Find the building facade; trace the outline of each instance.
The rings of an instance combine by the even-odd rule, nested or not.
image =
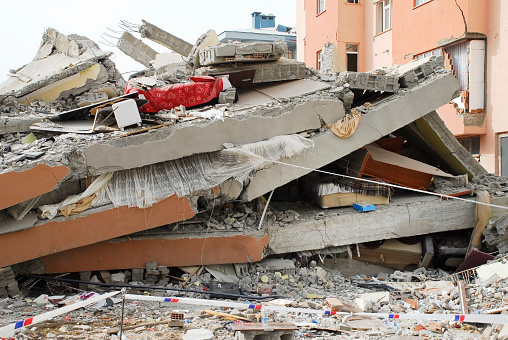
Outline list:
[[[443,56],[446,68],[451,69],[461,84],[461,96],[453,102],[440,108],[438,113],[463,146],[473,154],[487,171],[508,176],[508,115],[505,108],[505,94],[508,89],[508,69],[503,62],[508,56],[508,2],[499,0],[297,0],[297,17],[298,43],[300,47],[299,58],[304,60],[308,66],[318,68],[319,53],[326,42],[334,43],[346,70],[363,72],[385,66],[405,64],[412,60],[432,55]]]

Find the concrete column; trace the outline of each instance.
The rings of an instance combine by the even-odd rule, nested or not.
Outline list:
[[[143,38],[147,38],[164,46],[184,56],[188,56],[191,52],[193,45],[165,31],[154,25],[142,20],[143,24],[140,29],[140,32]]]
[[[122,36],[119,40],[117,46],[124,53],[138,62],[142,64],[146,67],[150,67],[150,61],[155,60],[156,56],[158,53],[149,46],[144,43],[139,39],[138,39],[128,32],[124,32]]]

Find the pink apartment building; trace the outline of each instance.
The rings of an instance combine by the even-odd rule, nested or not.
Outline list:
[[[451,69],[461,84],[461,96],[452,103],[446,105],[437,110],[442,119],[464,147],[474,154],[487,171],[508,176],[508,1],[498,0],[297,0],[297,40],[298,59],[305,62],[309,67],[319,68],[319,54],[325,43],[330,42],[335,44],[344,68],[351,71],[364,72],[385,66],[405,64],[412,60],[432,55],[443,56],[446,68]]]

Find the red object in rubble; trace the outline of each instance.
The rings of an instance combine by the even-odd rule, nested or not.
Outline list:
[[[206,103],[219,96],[219,94],[223,89],[223,82],[222,78],[216,78],[209,76],[195,76],[190,78],[192,82],[181,84],[170,85],[145,91],[132,87],[130,82],[126,85],[125,94],[136,92],[140,95],[142,95],[150,102],[139,108],[139,112],[155,113],[165,109],[168,110],[181,105],[185,107],[191,107]]]

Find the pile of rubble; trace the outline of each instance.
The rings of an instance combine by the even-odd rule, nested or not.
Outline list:
[[[58,308],[98,296],[97,293],[51,296],[44,294],[34,298],[4,299],[1,303],[3,321],[7,324],[53,311],[57,316],[51,320],[28,326],[16,334],[17,339],[65,338],[118,339],[121,326],[127,339],[236,339],[260,334],[277,338],[309,337],[326,339],[343,338],[367,338],[381,339],[390,336],[442,339],[505,339],[507,330],[502,325],[489,327],[488,322],[469,324],[467,319],[471,315],[484,315],[486,320],[497,313],[504,313],[508,309],[506,297],[507,263],[505,257],[476,269],[476,279],[466,284],[462,296],[460,285],[447,272],[421,269],[411,272],[397,272],[391,275],[381,273],[373,277],[346,277],[336,270],[326,269],[312,262],[309,267],[300,267],[296,259],[268,259],[259,263],[235,266],[239,275],[222,272],[216,267],[207,267],[197,275],[182,274],[180,283],[146,291],[144,286],[131,285],[126,300],[122,303],[122,295],[117,295],[69,313],[58,314]],[[154,272],[160,273],[168,268],[157,269],[156,263],[147,263],[145,273],[146,283],[153,281]],[[466,315],[466,320],[444,321],[447,315],[452,318],[456,315]],[[244,294],[234,294],[234,283],[216,279],[236,281]],[[205,282],[216,282],[207,290],[202,290]],[[378,318],[376,314],[398,316],[386,319]],[[63,283],[52,287],[61,289],[67,286]],[[88,286],[92,292],[101,288]],[[255,302],[260,308],[249,308]],[[229,295],[233,300],[219,297]],[[331,310],[336,315],[325,315]]]
[[[263,321],[283,336],[297,329],[300,335],[326,338],[398,335],[443,338],[494,336],[503,329],[481,328],[437,318],[379,321],[376,314],[467,315],[465,294],[472,313],[504,309],[504,295],[494,290],[506,280],[501,271],[468,284],[465,293],[452,283],[459,281],[436,267],[455,270],[463,261],[466,271],[492,259],[493,255],[469,251],[482,246],[480,237],[484,227],[486,248],[505,254],[507,179],[488,174],[457,141],[434,110],[458,96],[460,86],[451,73],[442,68],[443,59],[433,57],[367,73],[336,72],[331,44],[324,48],[319,72],[284,56],[288,46],[283,42],[219,42],[215,31],[208,31],[192,45],[143,20],[138,34],[173,50],[174,54],[158,53],[127,31],[117,43],[121,50],[148,68],[124,80],[107,53],[87,38],[48,29],[34,61],[14,71],[0,89],[0,187],[10,194],[0,196],[0,246],[6,251],[0,262],[5,277],[2,325],[21,320],[19,337],[74,338],[116,338],[121,310],[118,295],[54,321],[27,328],[44,311],[96,296],[21,298],[14,274],[27,294],[33,291],[32,280],[50,280],[32,274],[79,273],[80,280],[67,281],[64,289],[96,290],[100,287],[127,287],[137,294],[159,285],[150,297],[125,301],[125,332],[128,338],[248,338],[266,330]],[[216,299],[219,310],[204,311],[195,307],[179,311],[159,300],[176,291],[209,304],[209,297],[232,297],[243,303],[259,301],[273,309],[229,308]],[[329,259],[382,267],[384,273],[373,276],[342,276],[343,268],[324,266]],[[470,245],[468,234],[454,241],[452,232],[473,229]],[[475,220],[476,206],[489,206],[488,213]],[[312,309],[308,314],[284,308]],[[191,335],[194,328],[203,330],[203,335]]]

